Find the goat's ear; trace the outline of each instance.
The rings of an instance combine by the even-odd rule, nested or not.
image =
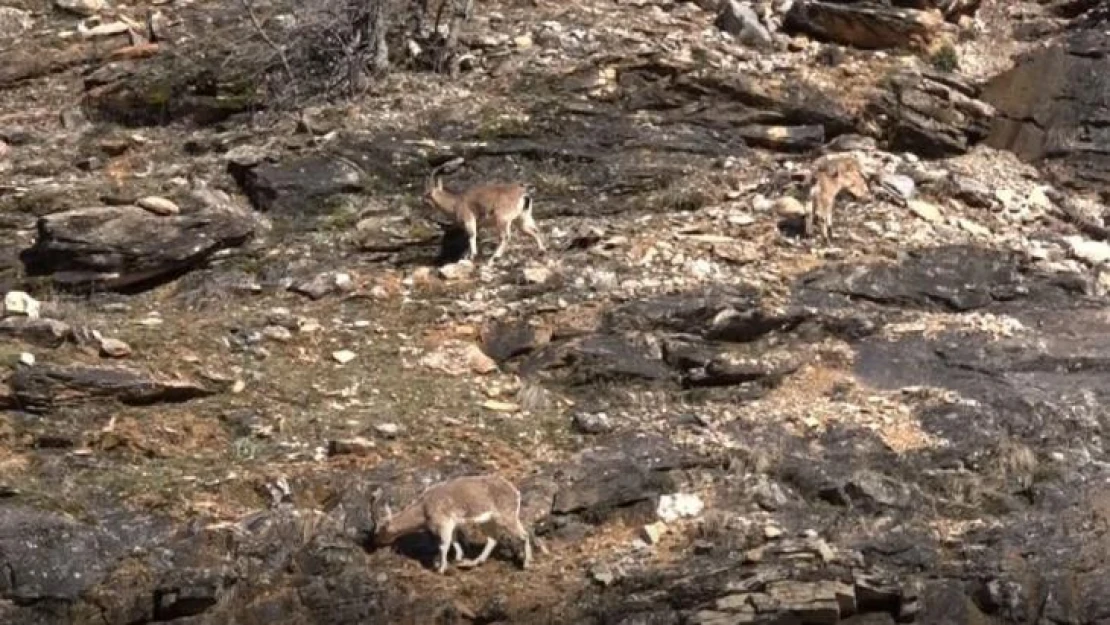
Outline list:
[[[391,508],[387,502],[384,506],[384,521],[387,522],[392,519],[393,515]]]

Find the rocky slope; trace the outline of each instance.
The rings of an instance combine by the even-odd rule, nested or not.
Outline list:
[[[15,623],[855,623],[1101,623],[1109,619],[1106,374],[1110,369],[1108,278],[1107,9],[1098,2],[725,2],[656,0],[480,3],[458,36],[457,77],[401,66],[353,102],[313,105],[298,116],[281,113],[216,75],[195,47],[261,45],[248,20],[219,2],[0,1],[0,290],[5,296],[0,354],[0,621]],[[428,567],[436,546],[420,535],[386,550],[372,546],[371,492],[401,506],[438,478],[494,470],[521,485],[523,516],[544,546],[530,570],[517,570],[509,544],[481,568],[437,575]],[[428,168],[460,155],[466,159],[447,186],[518,177],[531,185],[548,255],[518,235],[501,264],[459,262],[461,234],[417,206]],[[869,177],[873,198],[839,203],[831,242],[801,237],[798,213],[813,158],[830,151],[855,153]],[[281,21],[274,4],[256,4],[256,17]]]

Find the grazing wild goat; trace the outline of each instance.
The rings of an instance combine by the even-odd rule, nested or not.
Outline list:
[[[534,240],[541,252],[547,251],[532,215],[533,200],[525,186],[518,184],[485,184],[474,186],[460,193],[454,193],[445,189],[437,175],[444,166],[461,164],[461,159],[454,159],[433,169],[427,180],[423,198],[424,203],[449,215],[467,231],[470,258],[476,260],[477,254],[477,233],[479,224],[493,224],[500,240],[490,260],[495,261],[503,254],[511,238],[513,222],[519,219],[523,231]]]
[[[453,539],[458,526],[475,526],[499,528],[525,543],[522,568],[528,568],[532,557],[532,547],[529,533],[519,519],[521,498],[519,490],[507,480],[497,475],[480,475],[459,477],[432,485],[411,504],[395,516],[385,506],[385,519],[375,525],[375,545],[383,546],[406,534],[423,529],[437,536],[439,540],[439,563],[436,571],[442,573],[446,571],[448,551],[453,548],[458,567],[467,568],[475,567],[488,559],[497,542],[488,532],[484,549],[476,559],[464,560],[461,546]]]
[[[844,189],[856,199],[860,200],[870,197],[870,191],[860,164],[854,157],[846,155],[830,155],[819,159],[815,162],[812,176],[813,184],[809,193],[805,222],[805,234],[808,238],[814,234],[814,222],[819,220],[822,238],[829,241],[833,210],[839,193]]]

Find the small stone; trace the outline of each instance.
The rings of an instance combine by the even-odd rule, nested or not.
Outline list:
[[[5,295],[3,309],[3,316],[24,316],[35,319],[40,317],[41,313],[41,304],[27,293],[20,291],[10,291]]]
[[[650,545],[658,544],[663,534],[666,532],[667,528],[666,524],[661,521],[658,521],[653,523],[643,526],[641,534],[645,542]]]
[[[374,441],[360,437],[355,438],[334,440],[329,441],[328,446],[328,455],[332,456],[343,455],[365,456],[372,452],[376,445]]]
[[[78,25],[78,33],[84,38],[108,37],[125,33],[130,30],[129,26],[120,20],[115,22],[111,22],[99,24],[90,28],[83,23]]]
[[[136,205],[154,214],[162,216],[168,216],[180,214],[180,209],[177,204],[172,201],[162,197],[154,196],[147,196],[137,200]]]
[[[915,183],[913,179],[908,176],[897,174],[885,174],[880,179],[880,183],[884,188],[888,189],[904,200],[908,200],[913,197],[915,190]]]
[[[982,237],[988,237],[992,234],[989,229],[971,220],[964,218],[960,218],[957,222],[959,227],[970,234]]]
[[[341,272],[334,275],[334,283],[337,289],[344,292],[348,292],[354,288],[354,283],[350,274]]]
[[[587,434],[600,434],[610,432],[613,428],[612,424],[607,414],[603,412],[601,413],[576,413],[573,417],[573,422],[576,429],[580,432]]]
[[[472,275],[475,269],[475,264],[471,261],[467,259],[454,263],[447,264],[439,267],[437,274],[443,279],[451,281],[461,279]]]
[[[715,21],[715,25],[722,30],[734,36],[740,43],[754,47],[769,48],[773,46],[774,41],[770,33],[762,23],[750,3],[736,0],[724,0],[721,5],[719,14]]]
[[[534,43],[533,38],[531,34],[526,33],[526,34],[521,35],[514,38],[513,41],[514,46],[520,49],[527,49],[532,47]]]
[[[317,275],[309,280],[301,282],[290,287],[291,291],[307,296],[311,299],[318,300],[338,290],[338,285],[339,281],[337,275],[325,272]]]
[[[773,208],[775,213],[781,217],[787,218],[804,216],[806,213],[806,209],[802,202],[791,196],[784,196],[775,200]]]
[[[598,565],[590,568],[590,576],[593,581],[603,586],[609,586],[616,580],[616,576],[608,566],[602,565]]]
[[[118,339],[110,338],[101,338],[99,345],[100,355],[104,357],[115,358],[123,358],[132,354],[132,348],[126,343]]]
[[[268,325],[262,329],[262,335],[268,339],[280,342],[287,342],[293,338],[292,332],[286,327],[279,325]]]
[[[353,360],[356,356],[356,354],[349,350],[339,350],[332,353],[332,358],[340,364],[346,364]]]
[[[1096,241],[1073,235],[1065,238],[1065,241],[1068,245],[1070,253],[1076,258],[1090,265],[1101,265],[1110,260],[1110,244],[1102,241]]]
[[[478,345],[472,342],[452,340],[446,342],[439,348],[424,355],[419,362],[421,366],[455,376],[470,372],[481,374],[491,373],[499,368],[495,360],[484,353]]]
[[[380,435],[386,438],[394,438],[400,433],[401,429],[399,425],[392,423],[381,423],[374,426],[375,431]]]
[[[28,366],[32,366],[35,364],[36,360],[35,356],[31,353],[27,352],[22,352],[19,357],[19,362],[24,365]]]
[[[934,204],[921,200],[909,200],[908,205],[909,210],[917,216],[927,222],[935,224],[944,220],[939,208]]]
[[[58,8],[68,12],[83,16],[91,16],[96,14],[105,8],[106,4],[105,0],[54,0],[54,4]]]
[[[777,539],[783,535],[783,530],[777,526],[772,524],[768,524],[770,525],[765,526],[763,532],[765,538],[770,539]]]
[[[551,278],[552,274],[551,270],[541,265],[529,265],[523,269],[522,276],[525,283],[530,284],[544,284]]]
[[[672,522],[681,518],[695,517],[703,511],[705,506],[700,497],[695,494],[677,493],[660,496],[657,506],[656,515],[665,522]]]
[[[0,6],[0,39],[8,38],[12,38],[32,28],[33,26],[33,21],[29,12],[24,10],[12,7]],[[0,158],[3,158],[3,152],[0,148]]]
[[[518,404],[491,399],[482,403],[481,406],[486,409],[497,412],[503,412],[510,413],[519,411],[520,407]]]

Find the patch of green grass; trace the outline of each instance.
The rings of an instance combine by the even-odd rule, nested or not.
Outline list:
[[[958,53],[954,46],[950,43],[944,43],[931,54],[929,60],[930,64],[937,70],[945,72],[952,72],[959,69],[959,60]]]

